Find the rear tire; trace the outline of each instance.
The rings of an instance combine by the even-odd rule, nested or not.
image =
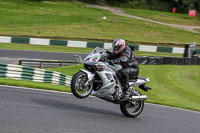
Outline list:
[[[144,105],[144,101],[133,101],[135,102],[130,102],[120,103],[120,108],[122,113],[127,117],[136,117],[141,114],[142,110],[143,112]],[[141,95],[140,92],[139,94]]]
[[[85,98],[89,96],[91,94],[92,90],[92,85],[84,86],[84,85],[88,80],[87,74],[81,71],[80,71],[76,73],[73,77],[71,81],[71,88],[73,95],[77,97],[78,98]]]

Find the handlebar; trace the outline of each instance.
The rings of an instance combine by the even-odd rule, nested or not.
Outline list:
[[[101,59],[103,62],[107,62],[108,64],[113,65],[115,64],[113,60],[111,60],[107,59],[107,56],[106,55],[102,55]]]

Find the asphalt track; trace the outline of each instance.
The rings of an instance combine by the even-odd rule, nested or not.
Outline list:
[[[77,99],[72,95],[64,93],[58,93],[45,91],[33,90],[11,87],[0,86],[0,133],[200,133],[200,113],[186,110],[179,109],[168,107],[149,104],[145,104],[144,110],[140,116],[136,118],[128,118],[123,116],[120,111],[119,106],[96,98],[91,97],[84,99]]]
[[[52,60],[63,60],[74,61],[75,59],[75,55],[80,55],[83,59],[87,54],[74,53],[58,52],[49,52],[33,51],[26,51],[16,50],[12,50],[0,49],[0,60],[2,60],[2,61],[6,58],[7,60],[11,59],[9,60],[17,59],[15,60],[20,59],[35,59]]]

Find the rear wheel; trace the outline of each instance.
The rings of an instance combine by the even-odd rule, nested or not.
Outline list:
[[[120,106],[121,111],[125,116],[130,117],[137,117],[139,114],[140,116],[140,114],[143,110],[144,105],[144,101],[135,101],[131,102],[121,103]],[[141,95],[140,92],[139,94]]]
[[[73,95],[79,98],[85,98],[89,96],[91,94],[92,90],[92,85],[88,84],[90,85],[85,86],[85,84],[88,80],[87,74],[81,71],[77,72],[73,77],[71,83],[71,88]]]

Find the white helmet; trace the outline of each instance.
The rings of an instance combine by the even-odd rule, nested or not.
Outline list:
[[[117,39],[115,40],[114,40],[112,44],[113,48],[113,49],[117,54],[121,52],[122,51],[124,51],[122,50],[126,47],[125,40],[123,39]]]

